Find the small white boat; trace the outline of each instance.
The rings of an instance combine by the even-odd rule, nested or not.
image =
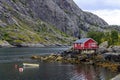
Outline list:
[[[39,67],[39,64],[31,63],[23,63],[23,66],[26,67]]]

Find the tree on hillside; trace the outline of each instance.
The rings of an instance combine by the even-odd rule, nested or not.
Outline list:
[[[99,44],[105,41],[108,41],[109,46],[112,45],[118,45],[119,43],[119,33],[116,31],[114,30],[110,32],[101,32],[91,31],[87,33],[87,37],[90,37],[97,41],[98,43]]]
[[[102,41],[103,36],[104,38],[104,33],[102,32],[91,31],[87,33],[87,37],[88,37],[92,38],[98,42],[99,45]]]
[[[118,37],[118,32],[114,30],[115,31],[111,31],[111,36],[112,44],[115,45],[118,41],[119,35]]]
[[[103,41],[101,42],[108,41],[108,44],[109,46],[112,45],[111,34],[111,32],[104,32],[104,34]]]

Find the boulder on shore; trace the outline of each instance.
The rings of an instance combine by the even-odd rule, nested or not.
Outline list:
[[[108,41],[106,41],[102,43],[99,45],[99,48],[103,48],[101,47],[107,48],[108,46]]]
[[[112,52],[120,52],[120,46],[113,46],[112,48]]]
[[[120,51],[120,46],[111,46],[108,48],[107,49],[108,52],[119,53]]]
[[[108,47],[108,41],[106,41],[102,43],[99,45],[98,53],[106,53],[106,52],[119,53],[120,51],[120,46],[113,46],[113,45]]]
[[[98,53],[103,53],[107,52],[108,42],[109,41],[106,41],[102,43],[99,45]]]

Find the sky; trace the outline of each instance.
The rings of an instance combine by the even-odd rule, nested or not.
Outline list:
[[[120,25],[120,0],[72,0],[84,11],[88,11],[93,13],[97,15],[103,19],[110,25]]]

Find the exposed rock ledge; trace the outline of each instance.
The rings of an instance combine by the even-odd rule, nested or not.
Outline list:
[[[66,45],[59,44],[48,44],[34,43],[22,43],[16,44],[18,43],[11,44],[8,42],[4,40],[0,40],[0,45],[1,49],[3,47],[65,47],[69,45],[65,44]]]
[[[106,52],[115,53],[119,53],[120,51],[120,46],[112,46],[108,47],[108,42],[106,41],[102,43],[99,45],[99,47],[98,52],[101,53],[108,53]]]
[[[65,47],[69,45],[56,44],[46,44],[34,43],[23,43],[19,44],[14,44],[14,46],[19,47]]]
[[[18,47],[46,47],[42,44],[38,43],[26,43],[22,44],[16,45]]]
[[[0,47],[14,47],[6,41],[2,40],[4,41],[0,40]]]

